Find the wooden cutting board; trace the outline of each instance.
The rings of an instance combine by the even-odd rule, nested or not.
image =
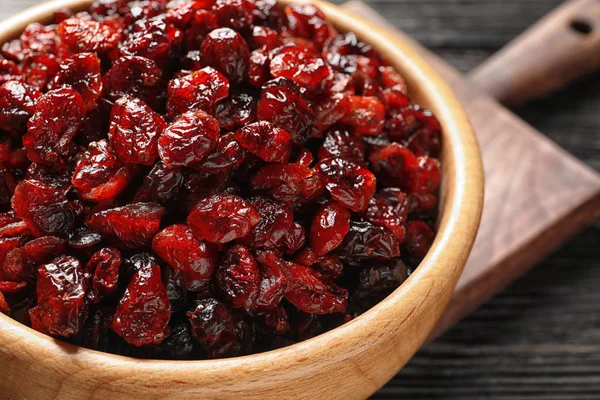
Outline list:
[[[451,301],[432,336],[434,338],[496,294],[578,232],[600,218],[600,175],[572,156],[483,92],[451,66],[394,28],[380,15],[359,0],[343,4],[346,8],[389,29],[391,35],[401,36],[404,41],[409,42],[428,59],[441,76],[447,80],[466,110],[476,131],[482,152],[486,179],[484,211],[479,234],[468,262]]]

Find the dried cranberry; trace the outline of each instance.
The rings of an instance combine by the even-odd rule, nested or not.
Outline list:
[[[247,235],[250,231],[260,220],[260,215],[256,209],[246,201],[240,197],[233,195],[221,194],[208,197],[199,201],[187,218],[187,222],[193,231],[195,236],[213,243],[226,243],[236,239]]]
[[[220,131],[218,121],[208,114],[200,110],[192,110],[181,115],[165,129],[158,140],[158,152],[163,162],[170,167],[178,167],[189,166],[200,163],[213,151],[216,146]]]
[[[108,247],[100,250],[92,255],[85,268],[86,275],[91,279],[91,290],[88,297],[92,302],[97,303],[104,298],[113,294],[117,290],[117,286],[120,268],[122,263],[122,259],[121,254],[118,249]]]
[[[248,249],[241,245],[237,245],[230,248],[226,253],[221,262],[216,274],[217,283],[221,294],[226,301],[234,307],[241,307],[249,311],[259,293],[260,285],[259,270],[254,258],[250,253]]]
[[[136,97],[149,104],[154,104],[160,88],[161,80],[161,72],[154,61],[143,57],[133,56],[120,57],[114,64],[109,71],[103,76],[103,96],[114,103],[122,97]]]
[[[351,112],[352,102],[352,98],[349,92],[344,92],[340,93],[334,93],[320,101],[315,108],[316,119],[315,122],[315,128],[320,131],[324,131],[325,130],[339,121],[346,115]]]
[[[78,132],[83,121],[85,106],[83,99],[76,91],[68,88],[63,88],[51,91],[40,97],[37,103],[34,114],[28,123],[28,132],[22,137],[24,147],[27,151],[28,158],[34,162],[50,164],[57,163],[65,163],[75,150],[75,146],[72,140]]]
[[[121,44],[120,49],[123,55],[130,56],[140,56],[154,60],[160,66],[164,66],[171,55],[171,53],[178,44],[181,39],[181,32],[171,25],[165,22],[163,16],[159,16],[148,19],[143,18],[138,21],[131,27],[127,36]]]
[[[364,145],[360,138],[355,133],[353,129],[343,126],[337,126],[339,127],[334,127],[327,132],[318,153],[319,159],[323,160],[330,157],[342,158],[358,164],[363,164],[365,157],[365,150]]]
[[[27,123],[36,110],[36,103],[41,94],[34,88],[23,83],[14,80],[6,82],[0,86],[0,129],[11,131],[21,134],[25,132],[27,128]]]
[[[247,0],[216,0],[212,9],[220,25],[229,27],[238,30],[242,30],[249,27],[252,23],[252,8],[251,3]]]
[[[59,71],[52,84],[53,89],[65,87],[70,87],[77,91],[82,97],[87,109],[95,108],[97,99],[99,98],[102,90],[102,84],[100,60],[95,53],[82,53],[73,56],[65,60],[60,66]]]
[[[151,243],[152,237],[159,231],[161,219],[166,209],[155,203],[134,203],[122,207],[114,208],[92,214],[86,223],[91,228],[105,237],[109,239],[117,239],[124,247],[143,247]]]
[[[278,78],[286,78],[292,80],[297,84],[306,88],[312,91],[316,90],[320,86],[321,82],[329,76],[331,72],[329,68],[321,58],[313,56],[305,51],[300,50],[282,52],[271,59],[270,66],[270,72],[273,77]]]
[[[171,316],[171,308],[167,292],[161,279],[161,269],[152,259],[141,254],[135,257],[140,258],[141,266],[134,274],[127,288],[116,309],[112,325],[113,330],[126,341],[135,346],[140,346],[160,343],[169,335],[168,323]]]
[[[227,77],[230,82],[234,84],[242,82],[246,77],[248,71],[250,52],[247,44],[244,38],[237,32],[229,28],[220,28],[214,30],[208,34],[202,43],[201,49],[203,58],[206,63]]]
[[[321,46],[330,38],[335,36],[337,32],[329,24],[324,13],[314,5],[306,3],[307,4],[296,4],[288,6],[285,10],[288,18],[289,27],[292,35],[313,40]]]
[[[212,245],[199,240],[194,237],[190,228],[183,224],[169,226],[159,232],[154,238],[152,242],[152,249],[157,255],[175,269],[181,271],[199,281],[209,281],[217,267],[218,259],[217,249]]]
[[[226,130],[233,131],[242,127],[255,121],[256,117],[256,113],[257,99],[249,92],[242,91],[233,93],[225,100],[218,104],[216,111],[216,117],[219,122],[220,128]]]
[[[15,190],[12,200],[12,206],[16,216],[24,220],[36,235],[41,236],[42,233],[64,235],[70,231],[75,221],[75,212],[73,206],[67,199],[65,190],[61,190],[40,181],[32,180],[22,180]]]
[[[185,31],[185,48],[189,50],[189,51],[200,50],[203,41],[208,34],[212,31],[219,28],[219,24],[215,15],[207,10],[197,10],[194,15]],[[200,51],[198,51],[199,55],[204,54]]]
[[[101,52],[116,49],[118,43],[121,39],[121,35],[111,27],[96,21],[70,18],[61,22],[57,28],[57,34],[70,50],[76,53],[89,52]]]
[[[187,313],[193,337],[203,350],[208,358],[217,358],[237,356],[240,352],[242,347],[242,339],[243,331],[240,325],[240,321],[225,304],[213,298],[199,300],[194,303],[193,309]]]
[[[213,174],[234,169],[240,166],[243,162],[245,158],[245,151],[235,139],[233,133],[220,136],[218,140],[215,152],[208,156],[206,160],[202,164],[198,166],[198,169],[207,173]]]
[[[374,260],[385,260],[400,256],[400,243],[396,237],[389,231],[385,228],[374,225],[368,222],[361,222],[351,221],[350,229],[343,242],[336,251],[346,262],[353,263],[359,263],[363,260],[371,259]]]
[[[235,140],[244,148],[268,162],[287,162],[290,156],[291,148],[291,138],[289,133],[282,129],[275,127],[271,123],[264,121],[259,121],[245,126],[237,131],[234,136]]]
[[[164,205],[175,202],[178,198],[184,179],[183,173],[180,169],[167,167],[163,162],[158,161],[149,173],[144,177],[142,185],[137,192],[133,200],[135,202],[156,202]]]
[[[270,79],[269,64],[269,59],[267,53],[264,49],[258,49],[251,52],[249,60],[248,75],[248,81],[251,85],[256,87],[260,87],[266,83]]]
[[[353,126],[359,134],[371,136],[375,136],[382,132],[385,124],[385,109],[382,103],[375,97],[369,97],[353,96],[350,108],[351,111],[342,118],[343,123]]]
[[[137,164],[152,165],[158,157],[158,140],[160,136],[166,128],[166,124],[162,116],[156,113],[146,104],[137,98],[123,97],[116,102],[112,109],[110,121],[109,141],[117,157],[123,162],[130,164]]]
[[[58,74],[59,68],[59,64],[57,61],[56,56],[49,54],[37,54],[26,57],[21,66],[25,82],[39,90],[43,90],[54,77]]]
[[[322,161],[318,164],[319,171],[323,174],[326,186],[332,197],[353,211],[359,211],[366,208],[376,189],[376,180],[374,175],[367,169],[347,160],[338,158],[330,158]]]
[[[417,221],[412,221],[407,224],[406,238],[403,244],[404,248],[411,256],[416,263],[420,262],[424,258],[432,244],[434,239],[434,233],[431,229],[425,222],[416,220]]]
[[[192,109],[197,108],[207,112],[212,113],[217,103],[222,100],[228,97],[229,91],[229,84],[226,78],[217,71],[209,67],[207,67],[180,78],[173,79],[169,84],[168,91],[167,111],[170,117],[173,118]]]
[[[79,260],[73,257],[63,255],[44,265],[39,268],[36,288],[40,319],[46,331],[50,334],[60,336],[75,336],[81,328],[87,315],[85,296],[87,285],[84,277],[83,268]]]
[[[292,141],[295,145],[299,146],[303,145],[312,130],[313,112],[307,104],[299,87],[292,81],[285,78],[278,78],[265,83],[262,88],[261,96],[259,101],[257,110],[259,119],[268,121],[277,127],[285,130],[291,135]]]
[[[87,150],[79,160],[72,179],[73,186],[77,189],[82,199],[96,202],[100,202],[112,199],[121,193],[127,186],[132,177],[132,169],[119,161],[114,153],[105,140],[98,142],[93,142],[89,145]]]
[[[320,207],[316,212],[313,218],[310,231],[310,239],[311,247],[318,256],[322,256],[330,252],[336,248],[341,244],[349,230],[350,222],[350,211],[338,203],[328,203]]]
[[[364,218],[375,225],[381,226],[386,228],[395,235],[398,240],[402,242],[405,236],[405,224],[409,209],[409,200],[407,194],[396,188],[388,188],[380,191],[369,203],[369,205],[364,212]]]
[[[248,200],[251,205],[257,210],[261,217],[259,221],[253,228],[248,235],[243,238],[242,242],[252,248],[272,248],[281,247],[282,243],[293,223],[293,212],[290,207],[275,200],[263,197],[253,197]]]

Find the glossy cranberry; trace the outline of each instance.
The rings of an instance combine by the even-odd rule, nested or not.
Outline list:
[[[99,52],[108,51],[116,48],[122,36],[110,26],[93,20],[84,20],[76,18],[70,18],[63,21],[58,25],[57,30],[58,35],[71,51],[76,53],[89,52]]]
[[[435,234],[425,222],[416,220],[418,221],[412,221],[407,224],[406,238],[403,244],[404,248],[413,258],[416,262],[420,262],[424,258],[432,244]]]
[[[236,30],[242,30],[249,27],[252,22],[252,4],[247,0],[216,0],[212,9],[220,25],[232,28]]]
[[[332,157],[345,159],[361,165],[365,162],[365,148],[363,143],[359,136],[355,133],[353,129],[345,126],[338,126],[330,129],[326,134],[322,144],[318,152],[318,155],[321,160]]]
[[[90,53],[81,53],[68,58],[61,64],[57,75],[52,84],[52,88],[71,87],[77,91],[82,97],[87,109],[91,109],[95,107],[102,90],[102,84],[100,60],[96,54]]]
[[[214,174],[231,170],[233,170],[240,166],[244,161],[246,153],[244,149],[234,138],[233,132],[225,135],[220,136],[218,140],[215,152],[208,156],[204,162],[197,168],[206,173]]]
[[[43,90],[54,77],[58,74],[59,66],[56,56],[49,54],[37,54],[26,57],[20,66],[26,83],[34,87],[39,90]]]
[[[152,249],[157,255],[175,269],[181,271],[199,281],[204,281],[208,282],[212,277],[217,267],[218,259],[217,248],[210,244],[199,240],[194,237],[190,228],[183,224],[178,224],[166,228],[159,232],[154,238],[152,242]]]
[[[229,83],[225,77],[217,71],[210,67],[206,67],[183,77],[174,79],[169,83],[168,92],[167,110],[171,118],[188,111],[197,108],[207,112],[212,113],[217,103],[222,100],[228,97],[229,91]]]
[[[216,274],[216,280],[221,294],[226,301],[233,307],[241,307],[249,311],[259,294],[260,286],[259,270],[254,258],[247,248],[241,245],[237,245],[232,247],[227,251],[222,260]]]
[[[333,158],[322,160],[318,165],[319,170],[323,174],[326,186],[332,197],[353,211],[359,211],[366,208],[376,189],[376,180],[374,175],[367,169],[345,159]]]
[[[91,288],[88,297],[92,302],[97,303],[104,298],[113,294],[117,290],[117,286],[120,268],[122,263],[122,259],[121,254],[118,249],[108,247],[100,250],[92,255],[85,268],[85,273],[91,281]]]
[[[252,93],[244,91],[233,93],[226,99],[218,104],[216,111],[216,117],[219,122],[220,128],[224,130],[234,131],[242,127],[255,121],[256,117],[256,112],[257,100]]]
[[[84,277],[83,268],[79,260],[69,256],[60,256],[49,263],[39,266],[36,289],[40,320],[48,334],[60,336],[75,336],[81,328],[87,315],[87,308],[85,298],[87,287]]]
[[[292,80],[297,84],[306,88],[312,91],[316,90],[320,86],[321,82],[329,76],[331,71],[322,58],[312,55],[306,51],[298,49],[294,51],[283,51],[271,59],[270,66],[270,72],[273,77],[278,78],[286,78]]]
[[[114,103],[122,97],[135,97],[149,104],[154,104],[160,88],[161,80],[161,71],[157,66],[155,62],[147,58],[135,56],[126,56],[118,59],[103,77],[103,97]]]
[[[361,222],[351,221],[350,228],[343,242],[336,251],[345,261],[352,263],[359,263],[363,260],[371,259],[376,260],[385,260],[400,256],[400,243],[396,237],[389,231],[385,228],[374,225],[368,222]]]
[[[123,97],[116,102],[112,109],[110,120],[109,141],[116,155],[122,162],[130,164],[137,164],[152,165],[158,157],[158,143],[159,137],[166,128],[166,124],[162,116],[154,112],[149,106],[139,99],[130,97]]]
[[[158,16],[150,19],[143,18],[138,21],[131,27],[127,36],[120,46],[121,54],[128,56],[140,56],[154,60],[160,66],[164,66],[171,55],[171,53],[181,40],[181,32],[171,25],[166,23],[163,17]]]
[[[211,196],[199,201],[187,218],[187,222],[197,238],[206,240],[213,243],[226,243],[236,239],[247,235],[250,231],[260,220],[260,215],[254,207],[242,198],[234,195],[221,194]]]
[[[293,212],[290,207],[278,201],[263,197],[251,197],[248,201],[258,212],[261,216],[259,221],[253,228],[248,235],[243,238],[242,242],[252,248],[276,248],[283,245],[283,241],[287,235],[293,223]]]
[[[208,34],[202,43],[201,49],[204,62],[226,76],[229,81],[234,85],[243,81],[247,75],[249,62],[250,52],[247,44],[244,38],[237,32],[229,28],[220,28],[214,30]]]
[[[6,245],[13,245],[10,241],[4,242],[6,252],[3,267],[3,273],[7,279],[14,281],[34,280],[35,268],[42,264],[50,261],[65,252],[65,241],[57,237],[51,236],[45,236],[40,238],[29,241],[20,247],[10,249]],[[15,241],[24,242],[23,238],[15,238]]]
[[[184,175],[182,170],[178,168],[169,168],[162,161],[158,161],[149,173],[144,178],[141,186],[134,197],[133,202],[155,202],[165,205],[173,203],[178,199],[184,180]]]
[[[268,162],[285,162],[289,160],[292,145],[290,134],[284,130],[276,127],[270,123],[265,121],[261,121],[249,124],[235,132],[234,138],[241,146],[264,160]]]
[[[382,132],[385,124],[385,109],[382,103],[375,97],[369,97],[353,96],[350,108],[351,112],[347,113],[342,119],[342,122],[354,127],[357,133],[370,136],[375,136]]]
[[[330,38],[336,35],[336,31],[329,24],[324,13],[314,5],[306,3],[307,4],[297,4],[286,7],[285,11],[287,15],[290,30],[293,35],[313,40],[321,46]]]
[[[349,230],[351,216],[349,210],[338,203],[328,203],[320,207],[315,214],[312,220],[310,232],[310,240],[311,246],[317,256],[321,256],[330,252],[336,248],[341,244]]]
[[[34,88],[21,82],[12,80],[4,83],[0,86],[0,128],[9,131],[21,134],[27,130],[27,123],[36,110],[36,103],[41,94]]]
[[[158,140],[158,152],[163,162],[170,167],[180,167],[189,166],[200,163],[213,151],[216,146],[220,131],[218,121],[208,114],[200,110],[193,110],[185,113],[181,115],[165,129]]]
[[[169,335],[168,323],[171,316],[171,308],[167,292],[162,281],[160,267],[152,259],[142,254],[135,257],[143,258],[140,268],[135,272],[127,288],[116,309],[112,325],[113,330],[126,341],[135,346],[140,346],[160,343]]]

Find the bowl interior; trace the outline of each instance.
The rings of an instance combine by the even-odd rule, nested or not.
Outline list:
[[[373,308],[349,323],[309,340],[281,349],[254,355],[214,361],[170,361],[138,360],[67,345],[32,330],[0,314],[0,343],[11,344],[0,348],[0,362],[9,372],[0,378],[0,387],[17,388],[39,396],[51,390],[67,390],[64,399],[75,398],[74,394],[86,393],[90,398],[125,395],[130,398],[147,398],[148,392],[161,396],[238,398],[242,394],[247,398],[318,397],[362,398],[374,392],[399,370],[421,345],[433,327],[448,301],[473,243],[481,215],[483,192],[482,167],[477,143],[467,118],[452,92],[437,74],[408,44],[370,23],[331,4],[314,1],[340,31],[353,31],[364,41],[370,44],[405,77],[412,99],[435,113],[443,127],[442,181],[438,233],[431,249],[416,271],[393,293]],[[82,10],[89,6],[91,0],[59,0],[43,4],[0,23],[0,44],[18,35],[29,22],[49,22],[53,11],[61,7]],[[282,7],[294,2],[290,0],[279,0]]]

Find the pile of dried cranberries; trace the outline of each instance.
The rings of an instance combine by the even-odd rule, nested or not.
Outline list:
[[[182,359],[231,357],[280,347],[315,336],[354,318],[393,291],[421,261],[433,241],[440,173],[440,126],[432,114],[409,101],[404,79],[371,48],[352,33],[338,33],[317,7],[305,3],[278,9],[274,0],[140,0],[95,0],[88,13],[55,12],[55,25],[30,24],[19,38],[3,44],[0,65],[0,311],[37,330],[81,346],[136,357]]]

